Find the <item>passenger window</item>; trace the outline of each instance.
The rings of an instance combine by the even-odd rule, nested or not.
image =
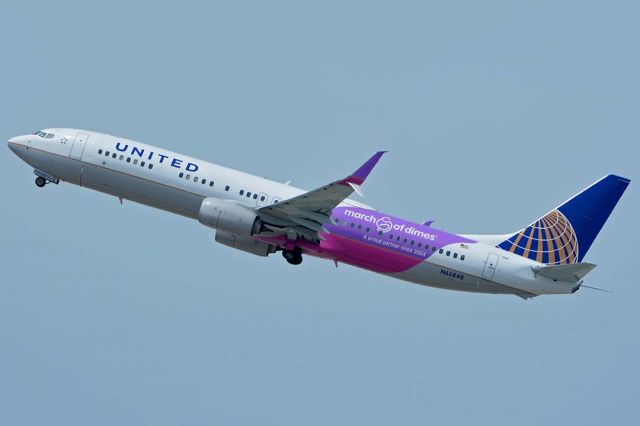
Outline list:
[[[129,157],[127,157],[126,162],[129,163],[131,162],[131,158]]]
[[[198,181],[198,177],[196,176],[195,175],[193,179],[194,181],[195,182],[197,183]]]
[[[148,166],[149,169],[152,169],[153,168],[153,164],[151,163],[149,163]]]
[[[439,254],[443,254],[444,250],[442,249],[440,249],[439,252]]]
[[[117,156],[117,154],[115,153],[114,154],[113,152],[112,157],[114,160]]]
[[[365,230],[366,233],[369,233],[370,232],[370,228],[368,226]]]
[[[446,256],[450,256],[451,252],[452,251],[447,251],[446,254]]]
[[[354,228],[355,224],[356,223],[351,222],[350,225],[351,228]]]
[[[389,238],[392,239],[393,239],[393,234],[389,234]]]
[[[190,174],[186,174],[185,177],[186,180],[190,180],[191,177]]]
[[[230,187],[228,185],[225,187],[225,191],[229,191]]]
[[[261,196],[260,199],[261,201],[265,201],[265,196]]]
[[[99,148],[98,153],[100,156],[103,152],[103,150],[101,149],[100,150]]]
[[[465,255],[461,255],[460,260],[463,261],[465,260]]]
[[[256,200],[258,196],[258,194],[254,194],[253,197],[254,200]]]
[[[454,259],[457,259],[458,255],[457,253],[454,253],[453,256]]]
[[[142,168],[143,167],[145,166],[145,162],[143,161],[142,160],[140,164]]]
[[[415,242],[412,240],[410,241],[410,245],[414,245]]]
[[[120,161],[124,160],[124,155],[120,155],[119,160],[122,160]]]
[[[396,241],[398,241],[399,242],[401,238],[402,237],[398,236],[396,237]]]
[[[239,193],[240,195],[244,195],[244,190],[240,190]]]
[[[403,243],[405,243],[406,244],[408,240],[406,239],[408,238],[404,238]]]
[[[381,236],[382,236],[383,232],[382,231],[378,231],[378,235]]]
[[[418,244],[418,248],[421,248],[422,244],[420,241]]]
[[[185,173],[181,172],[179,174],[179,178],[183,178],[184,174]]]
[[[138,163],[138,159],[134,159],[133,163],[135,164],[133,165],[137,165]]]
[[[360,223],[358,226],[358,230],[361,230],[362,229],[362,225]]]
[[[213,187],[214,186],[214,182],[212,181],[210,181],[209,184],[210,187]]]
[[[105,157],[106,155],[107,157],[110,155],[109,151],[106,151],[105,153]]]
[[[206,179],[202,179],[201,182],[201,184],[204,184],[202,185],[206,184]]]

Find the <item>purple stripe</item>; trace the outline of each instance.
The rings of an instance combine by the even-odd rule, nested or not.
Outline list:
[[[436,250],[452,245],[465,243],[470,244],[476,242],[470,239],[371,210],[351,207],[340,207],[333,209],[331,216],[334,222],[323,225],[326,232],[320,232],[321,240],[319,245],[305,240],[299,240],[295,242],[307,254],[324,258],[333,259],[377,272],[388,273],[405,271],[417,265],[434,254],[433,246]],[[262,240],[285,248],[292,248],[293,244],[284,237],[262,238]]]
[[[337,207],[332,212],[332,217],[338,224],[328,224],[324,226],[328,233],[365,243],[368,245],[407,256],[413,257],[421,261],[426,259],[433,254],[433,246],[438,249],[452,244],[469,243],[476,242],[467,238],[432,228],[428,226],[404,220],[375,211],[359,208]]]

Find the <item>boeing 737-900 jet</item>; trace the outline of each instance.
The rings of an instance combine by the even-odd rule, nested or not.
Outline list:
[[[361,186],[385,152],[377,152],[352,174],[310,191],[238,171],[149,145],[101,133],[75,129],[45,129],[32,134],[14,137],[8,141],[9,148],[34,169],[37,187],[65,181],[112,195],[198,220],[202,224],[215,230],[215,242],[259,256],[265,256],[280,251],[287,262],[294,265],[301,264],[303,255],[314,256],[340,263],[344,263],[410,282],[446,289],[484,293],[516,295],[525,299],[545,294],[569,294],[579,289],[585,277],[596,265],[582,261],[630,181],[614,174],[607,175],[521,230],[503,235],[458,235],[433,228],[432,221],[416,223],[377,211],[371,207],[348,198],[353,192],[361,193]]]

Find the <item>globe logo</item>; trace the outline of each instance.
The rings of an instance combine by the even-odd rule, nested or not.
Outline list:
[[[376,226],[378,230],[385,233],[391,230],[393,225],[389,217],[382,217],[376,221]]]
[[[542,263],[551,264],[569,264],[578,262],[579,256],[579,247],[577,235],[570,222],[565,215],[558,210],[554,210],[513,236],[508,240],[500,244],[501,248]]]

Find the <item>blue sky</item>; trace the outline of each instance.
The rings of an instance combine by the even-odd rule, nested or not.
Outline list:
[[[615,290],[611,295],[584,289],[573,295],[530,299],[449,292],[405,283],[357,269],[309,258],[293,268],[280,257],[258,258],[215,244],[212,231],[190,220],[66,184],[36,189],[32,171],[6,148],[0,159],[3,184],[0,304],[0,422],[15,425],[66,424],[426,424],[617,424],[633,422],[640,393],[638,324],[640,291],[633,266],[638,253],[638,93],[638,2],[390,2],[384,5],[367,2],[223,2],[36,2],[8,0],[0,8],[2,115],[0,133],[5,138],[47,127],[76,127],[116,134],[310,189],[346,175],[378,149],[390,150],[366,182],[366,202],[385,212],[417,221],[429,220],[451,232],[502,233],[521,228],[603,175],[613,171],[633,181],[585,259],[598,265],[587,283]]]

